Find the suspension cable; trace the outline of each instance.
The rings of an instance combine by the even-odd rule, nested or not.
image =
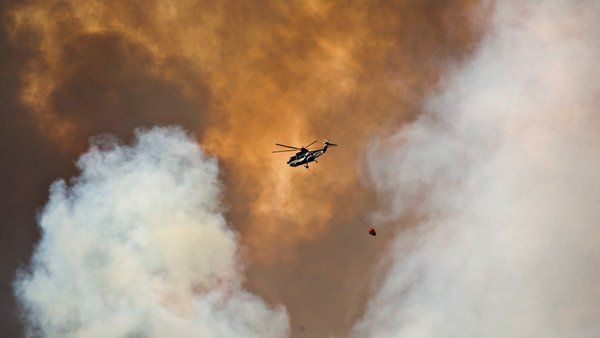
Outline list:
[[[319,176],[307,167],[305,167],[308,172],[317,179],[328,189],[333,192],[336,196],[342,200],[346,207],[350,210],[356,215],[355,211],[352,205],[348,199],[344,195],[340,193],[330,184],[323,178]],[[361,217],[357,215],[355,216],[358,220],[369,228],[369,233],[374,236],[376,235],[374,228],[367,222]]]

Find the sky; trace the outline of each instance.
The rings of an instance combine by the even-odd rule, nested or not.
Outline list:
[[[253,337],[446,337],[597,336],[600,330],[594,320],[600,313],[598,212],[600,173],[599,105],[600,8],[594,1],[509,1],[233,2],[162,1],[124,2],[31,1],[0,4],[0,110],[3,165],[0,169],[1,326],[9,336],[161,336],[175,332],[178,336]],[[302,168],[287,168],[285,155],[270,154],[276,142],[301,146],[325,138],[340,144],[310,168],[336,189],[325,187]],[[363,217],[376,226],[379,235],[372,238],[357,217]]]

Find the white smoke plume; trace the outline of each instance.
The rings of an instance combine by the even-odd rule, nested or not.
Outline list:
[[[42,236],[33,257],[29,272],[22,272],[15,283],[16,293],[25,311],[31,335],[51,337],[284,337],[290,334],[286,309],[270,307],[258,297],[243,290],[241,286],[243,277],[239,259],[236,233],[229,229],[221,213],[219,200],[221,188],[216,160],[205,155],[193,139],[180,129],[172,127],[137,131],[135,144],[127,146],[106,138],[97,141],[77,163],[82,173],[69,184],[60,179],[51,186],[49,202],[38,215]]]
[[[600,337],[600,1],[519,1],[496,2],[490,31],[471,60],[451,70],[439,90],[428,102],[423,116],[388,140],[379,141],[377,150],[370,158],[370,175],[379,191],[389,197],[390,209],[386,215],[393,219],[417,219],[418,224],[399,234],[391,251],[386,275],[362,320],[355,327],[354,336],[363,337]]]

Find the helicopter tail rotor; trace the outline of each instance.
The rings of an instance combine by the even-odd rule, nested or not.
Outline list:
[[[329,146],[338,146],[338,144],[330,143],[326,138],[323,143],[324,145]]]

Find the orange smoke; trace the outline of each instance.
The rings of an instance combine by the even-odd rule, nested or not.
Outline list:
[[[176,2],[147,1],[142,8],[131,2],[35,1],[12,12],[14,37],[35,36],[37,55],[31,59],[23,75],[22,101],[31,109],[35,123],[46,136],[68,150],[81,151],[87,137],[99,132],[127,134],[127,130],[139,124],[180,123],[197,132],[207,150],[221,159],[224,166],[232,218],[255,257],[268,259],[293,253],[296,244],[314,238],[326,230],[340,208],[335,196],[309,180],[301,168],[293,170],[285,166],[285,156],[269,154],[274,142],[300,145],[326,137],[342,145],[323,159],[319,169],[330,171],[337,187],[356,202],[368,205],[369,201],[360,201],[365,193],[358,187],[355,166],[369,136],[391,124],[395,125],[415,115],[424,92],[435,83],[443,63],[468,51],[477,35],[466,17],[475,9],[475,1],[430,4],[357,2],[352,4],[314,1],[300,3],[262,2],[251,3],[225,2],[214,4],[191,1]],[[137,90],[144,91],[145,81],[159,81],[161,86],[145,95],[161,95],[165,87],[178,93],[172,102],[185,102],[183,111],[170,120],[163,115],[140,112],[135,116],[125,106],[117,113],[110,113],[111,101],[122,99],[111,91],[94,93],[99,88],[120,85],[121,77],[131,77],[134,72],[143,73],[138,82],[125,83],[130,98]],[[69,102],[67,114],[60,100],[93,81],[104,81],[88,91],[92,102]],[[113,60],[132,59],[131,63],[112,65]]]
[[[10,16],[13,41],[29,45],[31,52],[22,73],[21,99],[31,113],[31,120],[42,134],[73,157],[85,148],[88,137],[108,132],[128,139],[134,127],[177,123],[194,132],[207,151],[220,159],[229,222],[238,230],[255,263],[247,272],[249,288],[271,301],[284,303],[289,309],[295,334],[309,336],[343,335],[363,311],[368,292],[369,271],[391,230],[377,226],[379,236],[372,238],[354,216],[367,214],[376,206],[372,193],[358,182],[357,165],[367,149],[370,136],[396,129],[419,114],[421,101],[436,84],[446,65],[467,56],[480,37],[485,16],[476,0],[452,1],[313,1],[299,2],[263,1],[250,2],[148,1],[117,1],[33,0],[14,9]],[[276,142],[301,145],[326,138],[341,145],[327,153],[314,167],[352,204],[352,210],[301,168],[287,168],[285,155],[270,153]]]

